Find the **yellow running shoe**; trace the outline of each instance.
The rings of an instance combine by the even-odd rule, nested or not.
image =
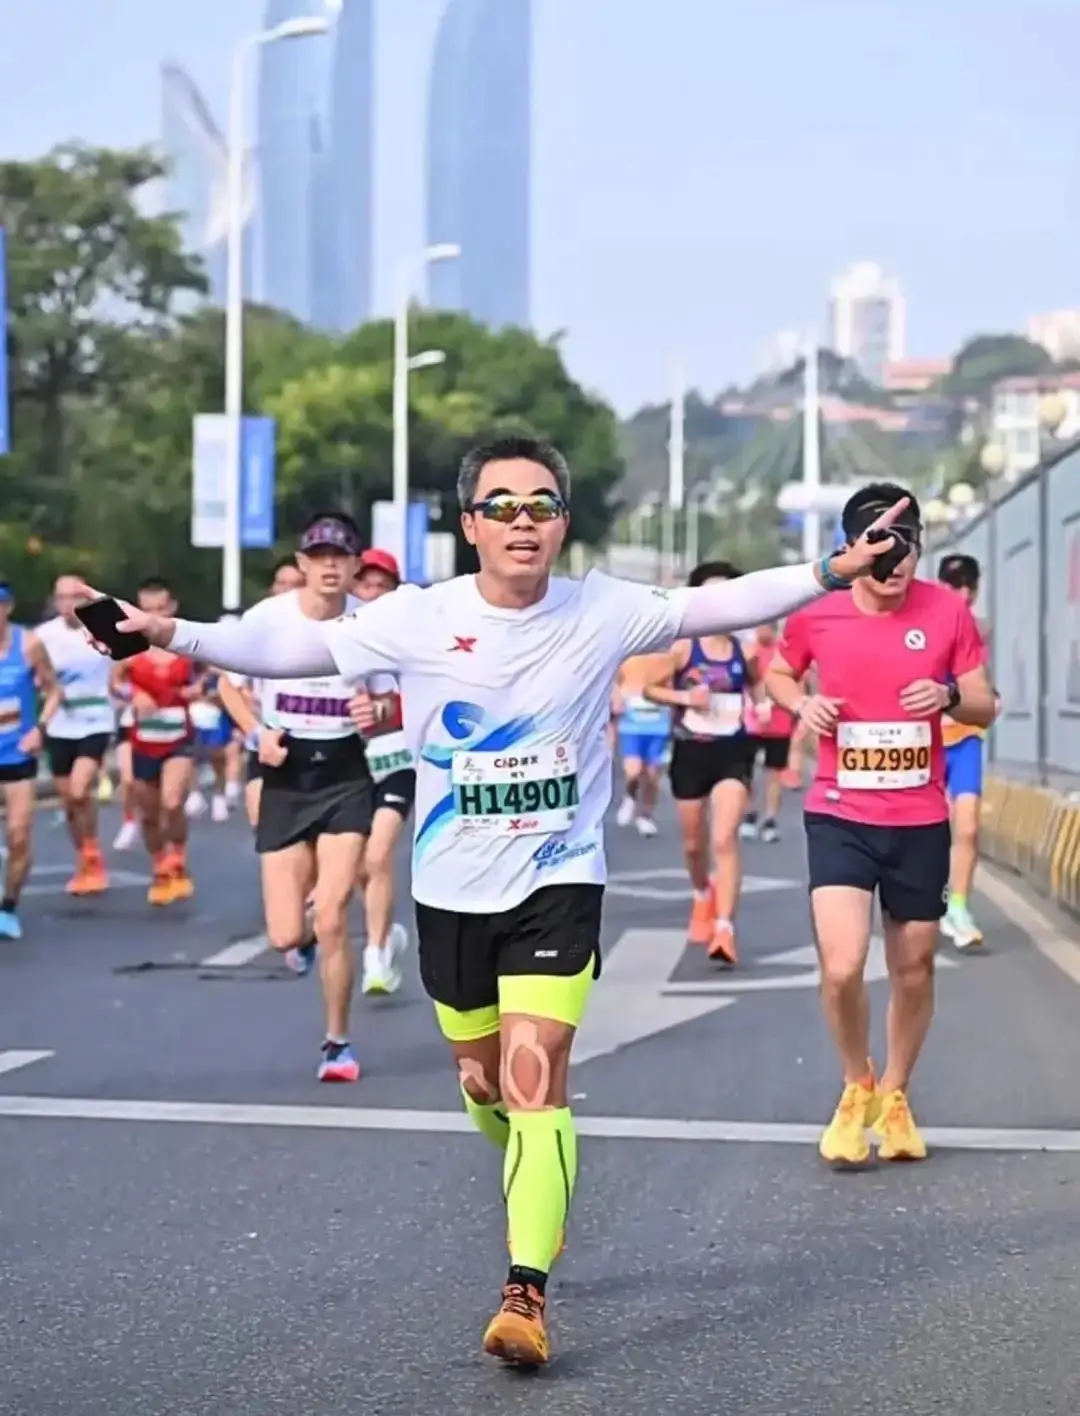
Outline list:
[[[483,1348],[486,1353],[510,1364],[532,1368],[546,1365],[550,1356],[550,1347],[545,1325],[545,1297],[531,1284],[509,1283],[503,1288],[501,1307],[488,1326],[483,1339]]]
[[[880,1115],[873,1125],[873,1132],[879,1143],[878,1154],[882,1161],[920,1161],[927,1158],[927,1146],[916,1124],[905,1093],[900,1088],[880,1097]]]
[[[870,1158],[870,1148],[865,1134],[867,1129],[877,1118],[879,1102],[872,1079],[870,1085],[857,1082],[847,1083],[832,1118],[819,1143],[819,1152],[826,1163],[839,1168],[865,1166]]]

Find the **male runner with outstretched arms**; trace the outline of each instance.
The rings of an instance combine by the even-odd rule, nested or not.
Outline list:
[[[886,580],[861,579],[844,595],[830,596],[791,615],[766,676],[767,691],[779,706],[796,715],[819,740],[816,776],[804,802],[811,904],[821,963],[823,1009],[841,1059],[844,1087],[832,1119],[820,1139],[820,1155],[833,1166],[860,1167],[870,1159],[866,1131],[873,1127],[882,1161],[920,1161],[928,1154],[907,1098],[910,1080],[932,1020],[934,1001],[934,953],[948,890],[950,842],[942,716],[986,727],[995,715],[995,697],[987,675],[983,642],[969,608],[945,586],[915,578],[923,531],[917,503],[902,487],[884,483],[861,488],[845,504],[841,522],[848,541],[858,546],[886,508],[901,504]],[[885,1067],[879,1079],[869,1055],[869,1008],[864,978],[875,893],[880,902],[890,987]],[[817,691],[808,695],[799,683],[814,665]]]
[[[907,501],[881,512],[882,541],[866,538],[817,564],[783,567],[673,592],[614,579],[594,570],[579,581],[551,575],[569,529],[570,478],[566,462],[552,446],[532,438],[506,436],[473,448],[463,461],[457,481],[463,532],[476,549],[481,570],[424,588],[407,586],[337,621],[300,620],[269,635],[251,615],[231,625],[192,624],[130,608],[126,626],[161,644],[237,671],[268,678],[339,673],[352,684],[384,671],[397,677],[403,699],[407,739],[417,763],[417,818],[412,869],[421,975],[458,1068],[464,1103],[478,1130],[503,1152],[511,1263],[499,1309],[484,1335],[484,1350],[509,1362],[533,1366],[547,1362],[546,1279],[561,1243],[577,1171],[577,1145],[568,1092],[570,1052],[600,960],[600,918],[605,876],[603,820],[611,795],[611,756],[604,734],[614,676],[627,657],[666,650],[676,640],[719,634],[782,616],[861,574],[893,543],[887,529]]]
[[[60,704],[61,695],[47,651],[35,633],[12,622],[15,597],[8,583],[0,580],[0,799],[4,808],[4,836],[6,851],[0,911],[0,938],[16,940],[23,936],[18,911],[20,896],[30,872],[32,831],[36,802],[36,780],[44,736]]]
[[[108,888],[107,866],[98,840],[96,784],[115,731],[116,714],[110,691],[110,668],[87,642],[81,625],[75,616],[79,577],[62,574],[55,582],[53,599],[57,615],[39,627],[38,634],[52,662],[62,698],[50,721],[45,746],[53,781],[61,802],[76,857],[75,871],[67,886],[67,892],[79,896],[99,894]]]

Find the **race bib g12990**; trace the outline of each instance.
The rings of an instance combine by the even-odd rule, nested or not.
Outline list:
[[[928,721],[911,721],[896,723],[841,723],[837,730],[837,786],[844,790],[901,790],[921,787],[929,784],[931,773],[931,730]]]

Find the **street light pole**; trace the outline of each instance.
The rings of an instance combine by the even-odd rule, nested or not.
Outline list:
[[[685,497],[685,383],[681,365],[676,365],[673,378],[669,441],[668,494],[663,524],[663,573],[666,578],[674,578],[676,570],[676,516],[683,508]]]
[[[821,514],[815,505],[821,482],[819,427],[819,413],[820,409],[818,352],[815,337],[807,341],[804,371],[803,450],[802,481],[807,508],[803,513],[803,558],[807,561],[816,560],[821,554]]]
[[[243,236],[244,232],[247,80],[249,58],[258,49],[277,42],[325,34],[331,29],[331,21],[318,15],[295,18],[246,38],[235,48],[232,64],[228,105],[227,168],[227,253],[225,327],[225,452],[224,521],[222,541],[222,609],[237,611],[242,607],[242,437],[243,401]]]
[[[391,548],[398,558],[402,571],[406,572],[409,484],[409,443],[408,410],[410,361],[408,350],[409,338],[409,309],[413,282],[418,270],[431,263],[458,258],[462,252],[459,245],[447,243],[426,247],[418,256],[404,257],[398,263],[394,318],[392,405],[393,442],[392,449],[392,480],[393,520],[397,546]]]

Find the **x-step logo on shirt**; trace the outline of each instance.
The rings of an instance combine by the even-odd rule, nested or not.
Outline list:
[[[462,637],[454,635],[454,644],[449,648],[448,652],[460,652],[472,653],[477,642],[476,637]]]

